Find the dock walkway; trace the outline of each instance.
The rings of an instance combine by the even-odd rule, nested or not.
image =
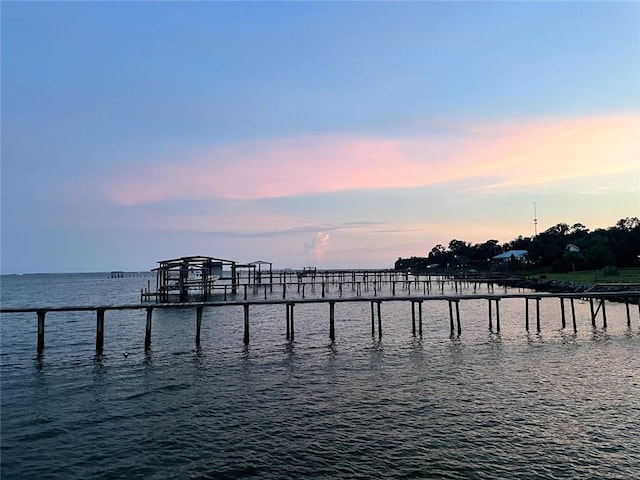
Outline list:
[[[294,307],[298,304],[327,304],[329,308],[329,339],[335,341],[335,304],[340,303],[370,303],[372,336],[382,337],[382,327],[381,304],[385,302],[411,302],[412,332],[414,336],[423,334],[423,324],[422,307],[423,302],[448,302],[451,336],[461,335],[462,329],[459,307],[460,302],[475,300],[486,300],[488,304],[488,325],[491,332],[500,332],[500,301],[507,299],[523,299],[525,303],[525,330],[530,331],[530,301],[535,302],[535,311],[536,331],[541,332],[541,321],[539,303],[542,299],[554,298],[560,302],[562,328],[567,328],[567,315],[564,302],[569,301],[573,331],[577,331],[574,303],[576,299],[588,300],[590,304],[591,320],[594,329],[599,312],[601,316],[603,328],[607,329],[607,321],[605,301],[612,300],[625,302],[627,327],[631,327],[631,305],[637,305],[640,317],[640,291],[560,293],[541,293],[537,292],[493,294],[428,295],[386,296],[367,297],[357,296],[327,298],[323,297],[287,299],[235,299],[224,301],[207,301],[174,303],[61,306],[18,308],[0,308],[0,314],[36,313],[37,319],[37,353],[43,353],[45,345],[45,319],[48,313],[96,311],[96,354],[101,355],[104,349],[104,330],[105,312],[110,311],[133,310],[146,310],[145,349],[151,348],[151,338],[153,311],[159,309],[194,308],[196,315],[196,333],[195,342],[198,347],[201,342],[200,335],[203,312],[204,308],[225,308],[242,306],[244,313],[243,336],[245,344],[250,342],[250,308],[255,306],[274,305],[286,305],[286,339],[294,340]]]

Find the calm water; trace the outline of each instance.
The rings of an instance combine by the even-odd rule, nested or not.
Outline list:
[[[461,302],[462,337],[450,339],[447,303],[425,303],[425,337],[412,338],[410,303],[386,303],[382,305],[383,340],[372,339],[368,304],[336,304],[336,343],[328,341],[328,305],[296,305],[296,340],[290,343],[284,339],[285,306],[251,308],[251,345],[242,344],[242,308],[205,309],[201,351],[194,350],[195,311],[154,312],[152,352],[144,353],[145,312],[106,312],[105,356],[94,358],[95,313],[47,314],[45,355],[36,358],[36,314],[1,316],[1,479],[55,479],[384,478],[640,478],[640,332],[637,308],[632,311],[632,329],[627,329],[625,306],[607,304],[608,330],[591,329],[588,304],[577,302],[578,334],[561,330],[557,302],[542,300],[543,332],[539,335],[524,332],[524,300],[501,301],[501,335],[487,332],[487,302]],[[2,276],[2,306],[135,303],[147,278],[111,279],[105,274]]]

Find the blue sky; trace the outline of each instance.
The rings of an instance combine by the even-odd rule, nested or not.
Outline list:
[[[619,218],[640,215],[640,3],[534,2],[314,2],[191,2],[2,2],[2,272],[85,271],[152,268],[158,259],[195,254],[249,261],[265,258],[279,267],[388,267],[399,256],[424,255],[433,245],[457,238],[475,242],[532,234],[533,201],[537,202],[541,229],[559,222],[582,223],[591,228],[613,225]]]

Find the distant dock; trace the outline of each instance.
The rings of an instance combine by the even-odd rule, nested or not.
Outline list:
[[[154,272],[150,271],[131,272],[129,271],[110,271],[110,278],[142,278],[151,277],[155,276]]]

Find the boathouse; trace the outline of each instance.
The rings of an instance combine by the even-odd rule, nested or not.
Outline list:
[[[152,271],[156,271],[156,291],[155,295],[158,301],[163,302],[169,301],[172,295],[177,295],[180,302],[187,301],[190,294],[200,292],[205,299],[209,296],[216,281],[223,276],[225,267],[229,267],[231,278],[235,280],[237,264],[236,261],[205,256],[186,256],[178,258],[158,261],[159,266]]]
[[[186,302],[198,297],[203,301],[207,300],[212,295],[215,285],[223,284],[226,293],[226,287],[230,287],[231,293],[235,294],[240,283],[241,271],[245,271],[246,283],[260,284],[266,274],[269,283],[273,283],[272,263],[261,260],[245,264],[232,260],[206,256],[187,256],[178,258],[158,261],[159,266],[151,271],[156,271],[156,288],[155,292],[146,291],[141,293],[141,299],[154,299],[159,302],[166,302],[173,301]]]

